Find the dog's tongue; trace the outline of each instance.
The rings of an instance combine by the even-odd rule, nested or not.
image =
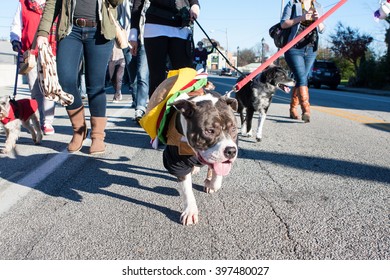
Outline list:
[[[287,93],[289,93],[291,91],[290,87],[286,86],[282,86],[284,87],[284,91]]]
[[[228,175],[231,169],[232,165],[232,163],[230,162],[218,162],[213,164],[213,167],[217,175],[223,176]]]

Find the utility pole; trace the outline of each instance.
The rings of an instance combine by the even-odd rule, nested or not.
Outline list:
[[[239,49],[240,49],[238,45],[237,47],[237,54],[236,65],[237,63],[236,67],[238,68],[239,64],[238,66],[239,54]]]
[[[262,38],[261,43],[262,48],[261,57],[261,63],[263,63],[265,59],[265,54],[264,50],[265,40],[266,39]]]

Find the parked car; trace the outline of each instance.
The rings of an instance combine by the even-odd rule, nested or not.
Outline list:
[[[321,60],[316,60],[314,63],[312,68],[309,74],[309,78],[308,80],[309,86],[312,85],[316,88],[320,88],[322,84],[328,86],[332,89],[336,89],[340,83],[341,79],[340,71],[334,62]]]
[[[232,76],[232,74],[233,74],[231,69],[229,68],[222,68],[219,75],[222,76]]]

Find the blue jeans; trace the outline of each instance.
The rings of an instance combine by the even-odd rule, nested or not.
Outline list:
[[[127,65],[129,73],[130,79],[130,84],[133,89],[133,97],[135,97],[132,102],[135,102],[136,110],[142,110],[144,113],[146,110],[146,106],[149,95],[149,72],[146,54],[144,45],[138,42],[137,56],[133,56],[130,61]]]
[[[313,46],[307,46],[300,49],[292,48],[285,53],[285,59],[291,71],[293,72],[296,83],[296,87],[303,86],[308,86],[308,76],[311,69],[316,58],[317,53],[313,51]]]
[[[64,91],[74,96],[74,103],[65,108],[69,110],[77,109],[83,105],[79,87],[79,78],[80,64],[84,55],[85,69],[85,75],[86,89],[88,97],[89,108],[91,116],[102,117],[106,117],[106,103],[105,78],[107,66],[113,47],[114,41],[106,40],[100,32],[100,28],[94,27],[82,27],[73,26],[71,33],[63,39],[58,42],[57,55],[57,68],[60,85]]]

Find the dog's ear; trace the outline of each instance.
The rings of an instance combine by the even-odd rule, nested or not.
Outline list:
[[[172,106],[182,114],[186,118],[191,118],[194,112],[195,108],[195,104],[192,102],[185,100],[178,100],[173,103]]]
[[[236,112],[238,108],[238,103],[236,99],[235,98],[231,98],[226,96],[222,96],[221,99]]]

